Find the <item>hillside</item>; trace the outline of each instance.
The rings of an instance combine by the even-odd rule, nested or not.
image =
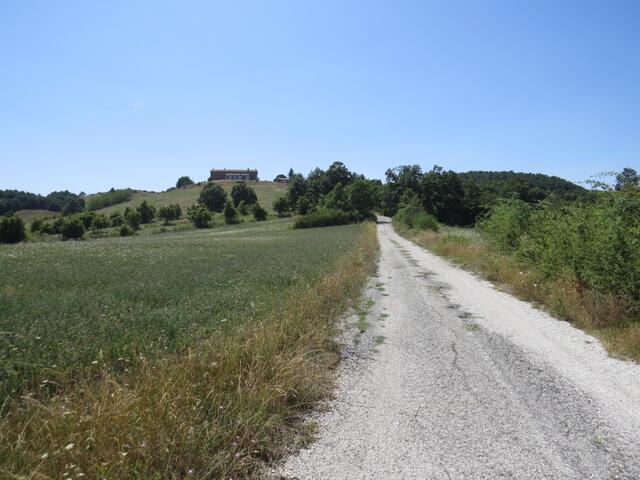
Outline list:
[[[508,171],[469,171],[458,174],[465,185],[475,185],[479,190],[485,204],[498,197],[509,197],[514,194],[523,200],[532,203],[540,201],[551,195],[570,200],[574,200],[588,194],[587,190],[580,186],[559,177],[536,173],[527,173]]]
[[[121,211],[128,207],[137,207],[142,201],[146,201],[151,205],[157,208],[164,205],[175,203],[179,204],[184,210],[197,202],[198,196],[204,185],[202,184],[197,184],[186,188],[174,189],[163,192],[138,192],[134,193],[132,199],[126,202],[118,204],[98,210],[97,212],[108,214],[117,211]],[[286,192],[286,186],[284,185],[272,182],[248,183],[255,191],[259,202],[268,212],[272,212],[272,204],[274,199]],[[234,183],[232,182],[225,182],[221,184],[229,194]]]

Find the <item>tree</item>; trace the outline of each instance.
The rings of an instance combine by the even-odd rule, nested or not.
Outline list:
[[[119,211],[112,213],[109,218],[110,218],[112,228],[113,227],[115,227],[123,225],[124,221],[124,219],[122,215]]]
[[[155,217],[156,211],[155,207],[149,205],[145,199],[137,209],[140,214],[140,223],[145,224],[151,223]]]
[[[0,240],[4,243],[17,243],[25,239],[25,226],[23,221],[18,217],[11,215],[5,216],[0,219]]]
[[[63,239],[77,239],[82,237],[85,231],[84,225],[82,220],[77,216],[70,216],[65,219],[61,226],[60,231]]]
[[[138,230],[140,227],[141,219],[141,215],[139,211],[127,207],[127,209],[125,209],[125,213],[124,217],[126,222],[129,226],[135,230]]]
[[[201,191],[197,202],[214,212],[221,212],[224,208],[227,198],[227,192],[218,184],[210,183]]]
[[[298,198],[297,207],[297,212],[301,215],[306,215],[309,211],[311,208],[311,204],[309,200],[306,196],[305,196]]]
[[[294,174],[292,178],[290,179],[288,189],[288,203],[291,208],[293,208],[297,205],[298,199],[306,195],[307,190],[307,186],[304,177],[300,174]]]
[[[226,224],[233,224],[238,223],[238,213],[232,203],[230,199],[225,204],[224,211],[223,211]]]
[[[186,187],[194,184],[193,180],[188,176],[182,176],[177,180],[176,184],[176,188],[184,188]]]
[[[291,167],[288,173],[288,178],[290,181],[293,177],[294,175],[294,171]]]
[[[97,214],[93,219],[92,228],[95,233],[101,233],[102,230],[108,228],[110,225],[110,221],[105,215],[101,214]]]
[[[43,220],[39,218],[35,218],[31,223],[30,228],[31,233],[36,233],[41,232],[43,225]]]
[[[289,210],[289,202],[287,196],[281,196],[274,200],[273,204],[273,208],[279,217],[284,217]]]
[[[336,210],[341,210],[345,211],[352,210],[349,204],[349,200],[346,189],[344,185],[338,182],[330,192],[322,197],[320,203],[323,207]]]
[[[169,225],[170,221],[179,219],[181,215],[181,207],[177,204],[172,204],[161,207],[158,212],[158,217],[164,220],[164,225]]]
[[[362,179],[358,179],[346,187],[346,193],[349,207],[355,210],[361,214],[366,215],[372,212],[376,205],[376,197],[375,186],[367,180]]]
[[[134,230],[127,224],[122,224],[119,229],[119,235],[123,237],[130,236],[134,234]]]
[[[615,191],[634,190],[640,190],[640,177],[635,169],[629,168],[624,168],[621,172],[616,175]]]
[[[256,221],[263,221],[267,219],[267,213],[265,209],[261,207],[259,203],[256,203],[253,208],[253,214]]]
[[[62,216],[66,216],[81,212],[84,210],[84,201],[77,197],[73,198],[66,200],[62,207],[61,212]]]
[[[248,206],[257,202],[257,196],[254,190],[245,183],[243,182],[239,182],[234,184],[231,191],[231,197],[233,201],[234,206],[238,207],[241,201],[245,202]]]
[[[249,215],[248,214],[248,210],[247,205],[244,200],[241,200],[237,208],[239,214],[243,216]]]
[[[187,216],[192,223],[198,228],[208,228],[212,218],[212,214],[210,210],[205,207],[201,205],[193,205],[187,209]]]

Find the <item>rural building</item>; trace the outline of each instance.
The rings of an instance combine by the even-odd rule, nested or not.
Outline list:
[[[285,184],[289,181],[287,176],[283,174],[280,174],[275,177],[274,182],[278,183],[282,183]]]
[[[255,169],[212,169],[209,181],[219,181],[223,180],[230,181],[258,181],[258,171]]]

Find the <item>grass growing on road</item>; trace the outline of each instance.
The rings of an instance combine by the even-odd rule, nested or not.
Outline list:
[[[220,478],[250,474],[260,462],[280,455],[301,411],[325,394],[330,383],[328,369],[336,361],[333,320],[356,296],[375,263],[377,247],[373,225],[356,225],[309,231],[292,231],[281,222],[234,233],[206,231],[95,241],[13,246],[0,248],[0,266],[10,274],[3,277],[1,318],[3,335],[3,371],[12,372],[3,381],[3,393],[22,387],[29,396],[5,405],[0,423],[0,471],[4,475],[24,475],[29,478],[57,478],[84,475],[90,478]]]
[[[585,289],[569,276],[563,276],[552,279],[545,278],[541,273],[530,267],[524,266],[513,257],[497,252],[486,243],[482,236],[472,230],[447,227],[438,232],[412,230],[394,221],[394,227],[399,234],[439,255],[452,259],[464,266],[482,274],[490,280],[509,287],[512,292],[522,299],[544,305],[552,314],[570,321],[576,326],[600,338],[610,353],[640,361],[640,323],[627,320],[628,307],[618,297]]]

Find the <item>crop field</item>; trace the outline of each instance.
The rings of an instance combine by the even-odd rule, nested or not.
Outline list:
[[[40,399],[56,391],[57,386],[72,379],[89,378],[97,372],[123,374],[135,371],[139,364],[189,349],[206,337],[227,334],[243,322],[262,317],[283,306],[291,289],[308,285],[332,268],[336,259],[354,245],[361,234],[362,226],[348,226],[305,231],[291,229],[287,220],[212,229],[77,242],[28,243],[0,248],[0,406],[8,396],[29,390]]]
[[[141,202],[146,200],[151,205],[157,207],[174,203],[179,204],[185,212],[189,206],[197,203],[198,196],[203,187],[199,185],[194,185],[187,188],[174,189],[164,192],[139,192],[135,193],[130,201],[115,205],[99,210],[97,212],[108,214],[117,211],[122,211],[128,206],[135,209]],[[286,192],[286,186],[281,184],[270,182],[251,182],[247,184],[255,190],[258,200],[262,207],[269,212],[272,212],[272,204],[274,199]],[[230,182],[225,182],[221,184],[229,194],[234,183]]]

